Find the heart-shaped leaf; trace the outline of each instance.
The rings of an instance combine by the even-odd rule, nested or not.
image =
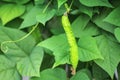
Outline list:
[[[97,37],[96,38],[99,49],[101,53],[104,58],[104,60],[94,60],[96,64],[97,64],[109,74],[112,79],[114,74],[114,73],[118,64],[120,60],[120,45],[114,42],[110,39],[108,39],[110,38],[104,35],[102,35]]]
[[[41,47],[37,46],[32,50],[31,54],[21,60],[17,63],[17,68],[19,71],[21,75],[26,76],[39,76],[40,75],[39,71],[40,73],[40,67],[43,57],[43,51]]]

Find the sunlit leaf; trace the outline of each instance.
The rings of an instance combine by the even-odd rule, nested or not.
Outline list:
[[[50,9],[44,12],[42,12],[36,16],[37,21],[43,24],[44,26],[45,24],[45,23],[53,17],[56,11],[53,9],[52,10]]]
[[[37,46],[37,47],[34,48],[30,54],[31,55],[29,55],[25,57],[17,63],[17,68],[22,76],[39,76],[40,75],[39,71],[40,73],[40,68],[43,57],[43,52],[42,48]]]
[[[0,44],[2,44],[1,48],[4,53],[8,56],[10,56],[13,60],[18,61],[23,58],[30,54],[36,43],[33,37],[29,36],[26,38],[22,40],[17,42],[13,42],[9,43],[9,42],[8,43],[4,41],[12,41],[13,41],[17,40],[26,35],[25,33],[17,29],[6,28],[4,27],[0,27],[0,36],[1,36],[0,40]]]
[[[25,11],[25,6],[21,5],[13,4],[7,4],[0,7],[0,17],[2,21],[3,25],[4,25],[10,21],[22,15]]]
[[[54,67],[55,67],[61,64],[69,63],[69,51],[68,53],[69,49],[69,45],[66,38],[65,34],[61,34],[61,35],[51,37],[51,38],[46,39],[46,40],[39,43],[38,46],[40,46],[48,49],[52,51],[53,51],[53,55],[55,56],[55,62],[53,66]],[[57,41],[60,40],[60,42]]]
[[[96,40],[93,38],[88,36],[86,37],[81,37],[78,42],[79,49],[78,47],[79,51],[79,57],[80,61],[88,61],[98,59],[103,59],[103,58],[97,46]],[[89,44],[89,45],[88,46],[88,44]]]
[[[77,36],[79,38],[83,36],[93,36],[99,34],[99,31],[95,24],[94,24],[90,22],[89,23],[90,17],[85,15],[81,15],[75,19],[72,24],[72,29],[76,38]]]
[[[104,60],[95,60],[96,65],[97,64],[109,74],[112,79],[114,74],[114,73],[118,64],[120,60],[120,45],[114,42],[110,39],[108,39],[110,38],[104,35],[102,35],[97,37],[96,38],[99,49],[101,53],[104,58]]]

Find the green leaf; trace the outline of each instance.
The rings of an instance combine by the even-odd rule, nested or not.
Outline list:
[[[0,7],[0,17],[2,21],[3,25],[4,25],[10,21],[22,15],[25,11],[25,6],[21,5],[13,4],[7,4]]]
[[[40,14],[36,16],[37,21],[43,24],[44,26],[45,24],[45,23],[53,17],[56,11],[53,9],[52,10],[50,9],[44,12],[41,12]]]
[[[19,17],[23,20],[22,21],[26,18],[25,17],[30,11],[34,6],[32,2],[28,4],[25,4],[26,9],[24,14]]]
[[[41,72],[40,77],[36,78],[32,78],[29,80],[67,80],[66,76],[66,72],[62,69],[58,68],[54,69],[45,69],[45,70]]]
[[[25,33],[21,31],[16,29],[12,29],[3,27],[0,27],[0,36],[1,36],[0,40],[0,44],[3,44],[3,47],[2,45],[1,47],[3,52],[8,56],[14,60],[17,61],[21,59],[30,54],[32,50],[36,43],[34,39],[30,36],[29,36],[26,38],[18,42],[12,43],[14,42],[9,43],[9,42],[4,44],[3,43],[3,42],[8,41],[13,41],[17,40],[26,35]]]
[[[116,8],[103,20],[105,21],[112,24],[116,26],[120,26],[120,21],[119,17],[120,11],[120,6]]]
[[[91,80],[87,74],[85,70],[81,70],[77,72],[76,75],[72,76],[70,80]]]
[[[5,56],[4,55],[0,55],[0,79],[3,80],[21,80],[21,77],[16,69],[16,66],[14,62],[13,62]]]
[[[86,14],[91,18],[92,18],[93,12],[93,8],[84,6],[85,5],[79,5],[79,11],[85,13]]]
[[[79,49],[78,47],[79,51],[79,57],[80,61],[88,61],[98,59],[103,59],[103,58],[97,46],[96,40],[93,38],[88,36],[86,37],[81,37],[78,42]]]
[[[93,22],[99,27],[106,31],[113,33],[115,28],[117,28],[115,26],[111,24],[104,21],[103,21],[105,17],[109,14],[110,10],[111,9],[105,10],[107,9],[103,9],[101,14],[98,15],[93,18]]]
[[[84,29],[88,23],[90,19],[89,17],[83,14],[82,14],[78,17],[76,18],[78,19],[74,19],[76,20],[72,23],[72,27],[78,26],[79,25],[80,28],[81,26],[81,29]],[[78,23],[78,22],[79,22],[80,23]]]
[[[64,49],[60,46],[65,46],[63,45],[68,44],[69,45],[66,38],[65,34],[59,34],[61,35],[53,36],[39,43],[38,46],[40,46],[48,49],[52,51],[55,51],[57,49]],[[58,42],[59,39],[60,42]]]
[[[115,71],[115,69],[116,69],[118,64],[120,60],[120,45],[119,45],[116,43],[112,41],[111,41],[109,37],[110,37],[110,34],[108,38],[108,36],[102,35],[97,37],[96,38],[99,49],[100,50],[102,55],[104,58],[104,60],[94,60],[96,64],[97,64],[109,74],[112,79]]]
[[[31,0],[20,0],[22,1],[16,0],[1,0],[3,1],[10,2],[14,2],[18,4],[24,4],[28,2],[29,1]]]
[[[42,12],[43,11],[43,7],[40,7],[36,6],[32,8],[26,15],[23,22],[22,23],[20,27],[20,29],[26,28],[36,24],[37,23],[36,16]]]
[[[58,4],[58,9],[68,0],[57,0]]]
[[[92,23],[88,21],[91,19],[87,16],[85,15],[81,15],[76,19],[75,20],[72,24],[72,29],[76,38],[77,36],[79,38],[83,36],[93,36],[99,34],[99,31],[97,27],[95,27],[97,26]],[[88,24],[88,22],[89,22],[89,23]]]
[[[68,54],[69,49],[69,45],[66,38],[65,34],[61,34],[61,35],[54,36],[43,41],[38,44],[38,46],[40,46],[48,49],[52,51],[53,51],[53,55],[55,56],[55,62],[53,66],[54,67],[55,67],[61,64],[69,63],[69,52]],[[58,42],[59,39],[60,42]]]
[[[55,49],[53,54],[55,57],[55,62],[53,66],[53,68],[57,66],[63,64],[67,64],[65,63],[70,64],[70,60],[69,62],[70,58],[69,51],[69,44],[68,46],[65,42],[64,44],[61,48],[57,48],[56,51]]]
[[[91,18],[92,18],[93,12],[93,7],[89,7],[85,6],[78,1],[80,0],[77,0],[72,4],[78,8],[76,8],[71,11],[72,12],[70,13],[75,15],[83,13],[87,15]]]
[[[114,32],[115,36],[120,43],[120,28],[116,28]]]
[[[43,56],[43,50],[42,52],[41,48],[37,47],[33,47],[35,46],[35,40],[31,37],[30,36],[21,41],[14,43],[7,43],[3,45],[3,49],[4,48],[8,47],[8,50],[4,53],[12,59],[16,61],[17,63],[17,68],[21,74],[21,75],[28,76],[39,76],[39,70],[40,66]],[[2,35],[0,39],[1,44],[4,41],[8,41],[8,40],[10,41],[17,40],[24,36],[26,34],[18,30],[14,29],[7,28],[1,27],[0,30],[0,35]]]
[[[36,46],[29,55],[25,57],[17,63],[17,68],[22,76],[39,76],[40,74],[39,75],[41,63],[43,58],[43,51],[41,47],[37,46]]]
[[[97,65],[95,64],[93,64],[92,67],[93,76],[95,80],[109,80],[107,78],[110,76],[101,68]]]
[[[112,7],[112,6],[109,2],[108,0],[78,0],[84,5],[90,7],[101,6]]]
[[[38,22],[43,23],[41,24],[45,25],[45,23],[53,17],[56,11],[53,9],[51,10],[49,7],[43,14],[43,11],[45,7],[43,6],[38,7],[40,6],[38,6],[33,7],[30,11],[30,13],[29,11],[27,15],[26,13],[26,15],[23,22],[22,23],[20,27],[20,29],[29,27],[37,23]]]

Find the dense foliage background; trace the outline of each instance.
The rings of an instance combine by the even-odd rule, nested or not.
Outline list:
[[[70,68],[71,64],[69,60],[69,45],[64,31],[61,22],[61,16],[65,13],[66,9],[63,3],[67,3],[70,7],[72,0],[0,0],[0,42],[1,46],[0,57],[0,80],[22,80],[22,76],[27,76],[31,78],[30,80],[87,80],[120,80],[120,64],[119,66],[120,58],[120,0],[73,0],[73,2],[70,13],[69,12],[69,17],[74,35],[77,41],[79,52],[79,63],[77,69],[77,73],[72,76]]]

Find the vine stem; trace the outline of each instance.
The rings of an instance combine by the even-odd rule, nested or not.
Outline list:
[[[51,4],[52,0],[50,0],[46,6],[43,11],[44,14],[45,12],[50,4]]]
[[[71,3],[69,8],[70,10],[73,4],[74,0],[72,0],[72,1]]]
[[[8,47],[4,45],[8,43],[13,43],[18,42],[28,37],[37,27],[39,23],[37,23],[28,34],[24,36],[17,40],[5,41],[1,43],[1,49],[3,52],[7,52],[8,48]]]
[[[73,4],[74,0],[72,0],[71,4],[70,5],[69,7],[67,3],[65,3],[66,12],[64,13],[69,13]]]

